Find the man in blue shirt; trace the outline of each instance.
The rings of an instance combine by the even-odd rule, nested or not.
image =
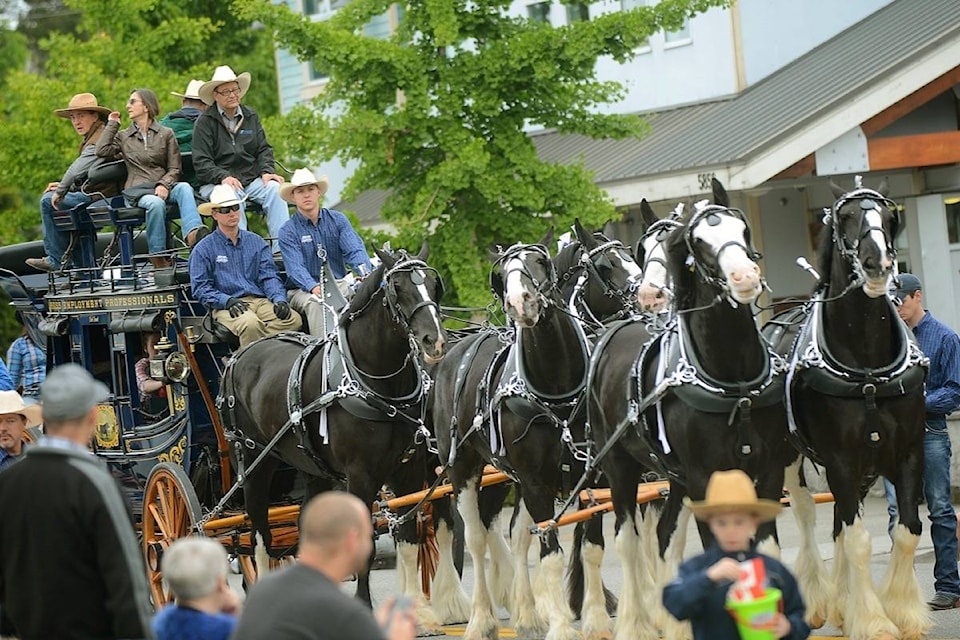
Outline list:
[[[286,201],[297,206],[297,211],[279,230],[279,244],[286,271],[290,305],[306,317],[311,335],[324,336],[334,328],[333,312],[339,310],[349,293],[348,267],[362,277],[374,270],[362,240],[343,213],[321,207],[322,199],[328,188],[328,180],[325,175],[317,179],[310,170],[303,168],[296,171],[291,180],[280,188],[280,195]],[[334,290],[329,278],[331,271],[338,290]]]
[[[951,484],[950,479],[951,445],[947,427],[946,416],[960,407],[960,336],[925,310],[922,303],[922,285],[918,277],[909,273],[901,273],[899,277],[894,301],[900,317],[914,333],[921,349],[930,362],[925,388],[926,428],[924,452],[923,490],[928,509],[935,555],[934,574],[935,597],[927,604],[934,610],[951,609],[960,606],[960,575],[958,565],[957,517],[951,503]],[[886,491],[891,518],[895,517],[896,498],[891,484],[885,480]]]
[[[218,184],[211,193],[210,202],[199,205],[198,210],[203,215],[212,215],[218,227],[215,231],[198,242],[190,256],[189,269],[194,298],[212,310],[213,318],[239,337],[241,347],[263,337],[297,329],[301,326],[301,318],[288,304],[285,291],[268,245],[260,236],[240,228],[240,202],[231,186]]]
[[[46,375],[47,362],[44,350],[34,342],[24,326],[21,336],[13,341],[7,352],[8,370],[14,388],[19,389],[25,402],[32,404],[39,403],[40,386]],[[23,325],[22,316],[18,311],[16,319]]]
[[[15,390],[15,385],[3,360],[0,357],[0,390]]]

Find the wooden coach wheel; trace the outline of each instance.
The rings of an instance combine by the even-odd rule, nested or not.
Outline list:
[[[184,469],[180,465],[164,462],[154,467],[148,478],[144,495],[142,525],[142,544],[151,593],[155,607],[159,608],[173,599],[163,583],[161,567],[164,552],[175,540],[194,534],[196,523],[201,519],[201,508],[195,491]]]

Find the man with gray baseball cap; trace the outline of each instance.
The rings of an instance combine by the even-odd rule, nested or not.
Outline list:
[[[97,426],[98,404],[109,400],[108,388],[77,364],[66,364],[51,370],[41,387],[45,437],[18,462],[0,475],[0,609],[16,630],[0,628],[1,635],[16,635],[24,640],[44,638],[149,638],[150,606],[144,567],[133,524],[118,486],[102,461],[87,448]]]

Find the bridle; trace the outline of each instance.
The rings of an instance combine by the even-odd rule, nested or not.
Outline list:
[[[557,281],[555,266],[550,258],[549,251],[544,245],[536,244],[515,244],[502,253],[493,265],[492,276],[496,269],[501,268],[501,277],[505,287],[510,274],[518,272],[529,280],[540,301],[541,305],[545,307],[551,305],[550,293],[554,291]],[[541,281],[532,274],[524,259],[520,259],[520,254],[529,251],[540,255],[548,266],[548,273],[545,280]],[[503,292],[496,293],[505,301],[505,289]],[[507,265],[517,265],[506,268]]]
[[[599,283],[602,295],[617,301],[622,309],[628,312],[635,307],[635,293],[643,273],[630,275],[626,279],[626,286],[622,288],[614,287],[610,281],[601,274],[600,269],[605,267],[612,271],[613,267],[608,251],[614,251],[622,262],[633,261],[624,245],[618,240],[614,239],[602,243],[590,250],[586,250],[582,242],[580,246],[581,254],[576,264],[572,265],[560,279],[565,281],[571,278],[574,271],[581,268],[590,275],[593,281]]]
[[[410,325],[415,315],[419,310],[431,307],[436,310],[436,318],[441,318],[439,303],[428,296],[415,305],[409,313],[405,313],[398,301],[398,296],[394,279],[399,274],[408,273],[412,283],[417,286],[425,283],[424,272],[433,272],[438,284],[436,297],[439,298],[442,294],[442,281],[438,271],[418,258],[404,257],[384,272],[380,287],[384,290],[384,303],[390,311],[395,322],[402,326],[407,333],[412,333]]]
[[[897,253],[893,240],[900,228],[900,217],[898,204],[874,190],[866,188],[858,188],[845,194],[835,201],[828,214],[831,225],[832,239],[835,248],[852,267],[859,282],[865,281],[866,274],[859,256],[860,242],[874,231],[879,231],[884,237],[886,254],[895,264]],[[855,201],[859,203],[860,231],[853,241],[847,237],[842,228],[840,210],[847,205]],[[867,223],[866,213],[870,211],[881,212],[881,205],[891,212],[893,225],[892,233],[882,226],[878,227]]]

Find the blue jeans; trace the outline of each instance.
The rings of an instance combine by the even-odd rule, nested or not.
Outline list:
[[[267,186],[263,185],[262,179],[258,177],[248,184],[243,191],[238,193],[237,197],[248,199],[260,204],[263,208],[270,237],[278,239],[280,228],[290,217],[288,205],[279,195],[279,183],[272,181],[268,182]],[[215,185],[209,184],[201,187],[201,196],[208,198]],[[247,224],[243,202],[241,205],[240,228],[246,230]],[[278,245],[274,242],[273,247],[278,251]]]
[[[155,195],[145,195],[140,198],[137,204],[146,211],[146,230],[149,254],[158,253],[166,251],[166,201]],[[178,205],[181,218],[181,228],[185,239],[186,234],[191,230],[199,227],[201,223],[192,188],[187,182],[178,182],[169,193],[168,200]]]
[[[928,423],[924,441],[923,493],[927,503],[931,525],[930,531],[935,553],[934,576],[935,592],[960,598],[960,574],[958,566],[957,516],[951,502],[950,465],[951,455],[951,442],[944,424]],[[893,522],[897,513],[895,492],[892,485],[884,478],[889,513]]]
[[[46,255],[55,268],[59,268],[70,239],[69,232],[63,231],[57,228],[53,220],[54,210],[51,200],[55,191],[49,191],[41,196],[40,203],[43,233],[43,243]],[[65,210],[91,202],[92,198],[78,191],[65,194],[59,204],[60,210]]]

